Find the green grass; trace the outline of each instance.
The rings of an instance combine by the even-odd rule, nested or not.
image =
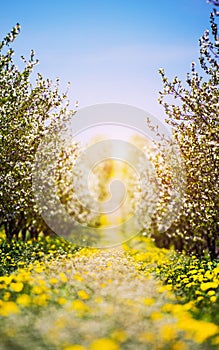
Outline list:
[[[39,236],[38,239],[34,240],[23,241],[19,240],[18,241],[14,240],[8,242],[3,232],[2,232],[0,236],[0,276],[7,274],[9,274],[18,269],[18,267],[23,267],[27,266],[35,261],[41,261],[45,259],[55,258],[60,255],[64,255],[78,250],[80,248],[60,237],[49,237]]]

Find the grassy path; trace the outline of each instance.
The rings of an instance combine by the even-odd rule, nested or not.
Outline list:
[[[149,273],[139,271],[138,264],[128,251],[120,248],[106,250],[83,249],[76,253],[58,257],[51,262],[35,263],[27,269],[21,269],[6,278],[2,277],[1,284],[5,286],[0,310],[1,320],[0,327],[1,337],[0,350],[48,349],[61,350],[134,350],[165,349],[170,350],[211,349],[217,349],[217,345],[210,345],[205,342],[207,338],[219,332],[218,327],[211,323],[194,320],[190,314],[191,304],[180,305],[170,291],[168,287],[164,286]]]

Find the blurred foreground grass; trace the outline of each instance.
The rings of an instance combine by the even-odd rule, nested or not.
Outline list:
[[[219,349],[218,303],[219,285],[219,267],[216,261],[200,260],[194,256],[188,257],[170,250],[159,249],[155,247],[152,241],[142,238],[136,238],[121,247],[110,249],[100,249],[78,248],[59,238],[40,238],[34,242],[15,242],[7,243],[2,236],[1,243],[0,312],[0,349],[5,350],[47,349],[62,350],[111,350],[160,349],[164,350]]]

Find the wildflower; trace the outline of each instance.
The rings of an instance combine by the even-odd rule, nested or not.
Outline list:
[[[213,271],[214,275],[215,275],[219,274],[219,267],[217,267],[213,269]]]
[[[217,336],[212,340],[212,344],[217,345],[219,345],[219,336]]]
[[[210,280],[214,277],[213,276],[212,272],[208,270],[208,272],[207,270],[204,276],[205,277]]]
[[[40,294],[44,292],[44,288],[41,286],[35,285],[34,287],[33,285],[32,292],[34,294]]]
[[[103,339],[98,339],[92,342],[91,346],[91,350],[119,350],[119,346],[112,340],[107,338],[101,338]]]
[[[103,298],[101,297],[96,297],[94,300],[95,303],[102,303],[103,302]]]
[[[179,317],[178,323],[178,327],[183,330],[186,331],[186,335],[191,339],[194,339],[196,342],[201,343],[205,341],[212,336],[216,335],[218,332],[218,326],[210,322],[202,321],[203,320],[198,320],[192,319],[188,314],[188,317],[183,317],[180,319]]]
[[[83,282],[84,280],[84,278],[78,274],[76,274],[72,277],[75,279],[80,282]]]
[[[22,294],[18,296],[17,301],[16,299],[17,304],[24,306],[28,306],[30,304],[31,300],[30,296],[26,294]]]
[[[158,311],[153,311],[155,312],[152,312],[150,316],[151,320],[155,321],[158,320],[162,319],[163,317],[162,313]]]
[[[6,317],[11,315],[12,314],[16,314],[20,312],[19,308],[18,307],[15,302],[11,301],[5,301],[7,302],[3,302],[0,308],[0,314],[1,316],[5,316]]]
[[[168,342],[176,338],[177,334],[177,331],[173,324],[166,324],[162,326],[160,333],[161,337],[164,341],[164,342]]]
[[[113,339],[119,342],[123,342],[126,341],[128,336],[127,335],[125,331],[121,330],[115,330],[111,335]]]
[[[77,294],[78,294],[78,297],[84,300],[86,300],[90,298],[89,294],[85,291],[83,290],[79,290]]]
[[[58,304],[62,305],[66,304],[67,300],[65,298],[61,297],[60,298],[59,297],[57,301],[58,303]]]
[[[13,276],[3,276],[2,279],[5,283],[7,285],[9,285],[11,283]]]
[[[50,278],[49,281],[50,284],[57,284],[59,282],[57,278],[53,277],[54,278]]]
[[[187,349],[187,345],[186,343],[181,341],[176,341],[178,342],[174,342],[174,344],[172,346],[171,350],[187,350],[188,348]]]
[[[10,289],[15,292],[19,292],[22,291],[22,290],[24,286],[22,282],[18,282],[14,283],[11,283],[10,285]]]
[[[82,315],[87,312],[89,311],[89,307],[81,300],[74,300],[71,305],[70,309],[72,309],[76,311],[81,315]]]
[[[202,283],[200,287],[201,290],[204,291],[208,290],[209,289],[216,289],[218,287],[219,283],[217,282],[205,282],[207,283]]]
[[[41,306],[45,306],[47,305],[48,295],[44,293],[45,294],[41,294],[34,297],[33,302],[36,305]]]
[[[30,278],[30,273],[29,271],[19,270],[21,272],[17,275],[16,276],[16,281],[19,282],[28,282]]]
[[[69,345],[64,347],[63,350],[86,350],[85,347],[82,346],[77,344],[73,344],[75,345]]]
[[[64,272],[61,272],[59,275],[60,278],[63,283],[66,283],[68,281],[67,277]]]
[[[212,296],[215,295],[215,291],[213,290],[209,290],[207,293],[208,296]]]
[[[9,292],[5,292],[3,299],[6,301],[8,301],[11,295],[11,293]]]
[[[43,272],[44,268],[42,265],[40,265],[36,267],[35,270],[36,273],[39,273]]]
[[[154,304],[155,302],[156,301],[152,298],[144,298],[144,304],[148,306],[150,306]]]
[[[196,295],[201,295],[203,293],[198,290],[196,291],[195,292]]]

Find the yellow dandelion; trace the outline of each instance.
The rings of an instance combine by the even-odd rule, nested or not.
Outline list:
[[[212,340],[212,344],[217,345],[219,345],[219,336],[217,336]]]
[[[86,350],[86,348],[80,345],[76,344],[72,345],[69,345],[64,347],[63,350]]]
[[[38,267],[35,267],[35,271],[36,273],[40,273],[43,272],[44,268],[45,270],[44,266],[40,265],[36,266]]]
[[[178,341],[176,342],[172,345],[171,350],[187,350],[188,348],[186,343],[182,341]]]
[[[57,301],[58,303],[58,304],[62,305],[66,304],[67,300],[65,298],[61,297],[59,297]]]
[[[81,300],[74,300],[71,304],[70,310],[71,309],[72,309],[80,313],[84,314],[84,313],[89,311],[89,307]]]
[[[210,281],[213,277],[213,276],[212,272],[208,270],[208,272],[207,270],[204,276],[205,277],[209,279]]]
[[[211,296],[215,295],[215,291],[213,290],[211,290],[206,293],[208,294],[206,295]]]
[[[115,330],[111,335],[113,339],[119,342],[122,342],[126,341],[128,337],[125,331],[123,330]]]
[[[166,324],[164,325],[163,325],[160,331],[161,338],[162,338],[164,342],[168,342],[175,339],[177,335],[177,331],[173,324]]]
[[[103,302],[103,298],[101,297],[96,297],[95,299],[94,297],[94,302],[97,303],[102,303]]]
[[[8,301],[10,299],[11,293],[9,292],[5,292],[4,297],[3,296],[4,301]]]
[[[152,312],[150,316],[151,320],[155,321],[158,320],[162,319],[163,317],[162,313],[158,311],[153,311],[155,312]]]
[[[64,272],[61,272],[59,275],[60,278],[63,283],[65,283],[69,280],[68,279]]]
[[[101,338],[103,339],[98,339],[92,342],[90,349],[93,350],[119,350],[119,347],[117,343],[110,339],[106,338]]]
[[[218,332],[218,326],[212,323],[200,320],[198,320],[192,319],[188,314],[188,317],[184,317],[177,322],[180,329],[184,330],[186,333],[187,337],[194,340],[199,343],[202,343],[207,339],[212,336],[216,335]]]
[[[37,281],[38,285],[42,286],[40,287],[46,287],[46,283],[45,280],[41,279],[40,279],[38,280]],[[44,289],[45,289],[46,288],[44,288]]]
[[[53,285],[53,284],[57,284],[59,282],[57,278],[53,277],[49,279],[49,283]]]
[[[39,294],[41,295],[37,295],[33,298],[33,302],[35,305],[42,306],[46,306],[48,302],[48,295],[46,294]]]
[[[3,276],[3,280],[7,286],[8,285],[11,283],[13,277],[11,276]]]
[[[81,275],[77,274],[76,273],[73,277],[74,279],[80,282],[83,282],[84,280],[84,279]]]
[[[44,288],[41,286],[35,285],[34,287],[33,285],[32,292],[34,294],[40,294],[44,292]]]
[[[31,299],[29,295],[25,294],[22,294],[18,296],[17,301],[16,299],[17,304],[24,306],[28,306],[31,302]]]
[[[82,290],[79,290],[77,293],[79,298],[84,299],[82,300],[87,300],[91,297],[89,295],[86,291]]]
[[[154,304],[155,302],[156,301],[152,298],[144,298],[144,303],[146,306],[150,306]]]
[[[209,289],[216,289],[218,287],[219,283],[219,282],[205,282],[207,283],[202,283],[200,287],[201,290],[203,291],[207,291]]]
[[[7,302],[3,302],[0,308],[0,314],[1,316],[5,316],[6,317],[11,315],[12,314],[16,314],[20,312],[19,308],[18,307],[15,302],[11,301],[5,301]]]
[[[24,286],[22,282],[14,282],[16,283],[11,283],[10,285],[10,289],[15,292],[19,292],[22,291],[22,290]]]

